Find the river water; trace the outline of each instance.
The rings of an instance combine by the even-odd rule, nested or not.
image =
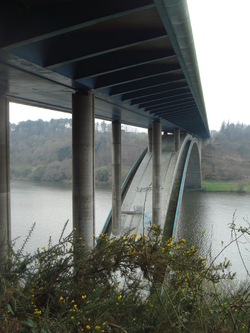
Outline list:
[[[65,231],[65,235],[69,234],[72,229],[72,196],[71,185],[67,184],[62,184],[21,181],[11,181],[11,208],[12,230],[12,239],[16,239],[16,247],[20,248],[34,222],[36,222],[35,229],[26,247],[26,252],[33,252],[39,247],[47,246],[50,235],[54,244],[59,240],[63,228],[66,221],[70,220]],[[223,193],[184,192],[179,223],[177,224],[176,231],[177,235],[193,241],[196,246],[200,246],[201,250],[201,254],[215,256],[222,250],[222,243],[225,245],[231,240],[231,233],[229,225],[235,215],[235,222],[241,225],[246,225],[247,221],[250,216],[250,194]],[[100,233],[111,207],[112,198],[111,193],[111,187],[96,187],[96,235]],[[233,244],[224,251],[223,255],[231,259],[232,263],[232,270],[237,271],[239,278],[245,278],[246,274],[242,263],[239,254],[236,244]],[[240,247],[246,266],[250,271],[250,245],[244,240]],[[223,259],[222,255],[219,259]]]

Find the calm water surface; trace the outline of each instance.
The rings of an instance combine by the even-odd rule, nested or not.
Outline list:
[[[72,196],[71,185],[50,183],[38,183],[23,181],[11,181],[11,203],[12,225],[12,239],[19,237],[16,242],[17,247],[21,246],[33,223],[36,222],[35,230],[26,248],[26,252],[32,252],[37,249],[47,245],[50,235],[52,238],[52,242],[55,243],[59,240],[65,222],[69,220],[65,235],[69,234],[72,229]],[[235,222],[239,225],[245,225],[250,217],[250,194],[226,193],[185,192],[183,198],[179,223],[176,228],[177,235],[193,241],[195,245],[201,247],[201,253],[206,256],[210,254],[212,258],[217,255],[222,249],[222,241],[224,245],[231,241],[231,233],[229,225],[232,221],[234,215]],[[111,192],[111,187],[96,187],[96,234],[100,233],[107,216],[111,208],[112,199]],[[231,259],[233,265],[232,270],[236,271],[240,278],[244,278],[246,274],[235,243],[222,254]],[[240,246],[248,270],[250,270],[250,248],[249,243],[242,239]],[[218,259],[222,260],[223,256]]]
[[[250,194],[228,193],[217,193],[195,192],[184,192],[179,223],[177,225],[176,231],[177,235],[193,241],[195,245],[200,247],[203,255],[213,258],[219,254],[223,247],[232,240],[231,230],[229,226],[233,221],[239,226],[246,226],[250,216]],[[236,271],[240,278],[244,279],[246,274],[236,243],[232,243],[222,254],[217,260],[223,261],[225,257],[230,259],[232,265],[231,270]],[[250,271],[250,245],[244,237],[239,242],[239,247],[248,270]]]
[[[42,183],[38,182],[18,181],[11,181],[11,209],[12,231],[12,239],[19,237],[16,243],[17,247],[21,246],[29,231],[34,222],[36,222],[35,230],[26,248],[27,252],[32,252],[39,247],[47,246],[50,235],[54,244],[58,241],[66,221],[70,220],[65,231],[66,236],[72,231],[72,193],[71,184]],[[112,197],[110,187],[96,187],[96,234],[100,233],[111,208]]]

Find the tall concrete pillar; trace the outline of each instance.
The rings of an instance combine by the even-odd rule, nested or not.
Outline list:
[[[153,121],[152,142],[153,163],[152,176],[152,221],[154,225],[160,226],[161,222],[161,207],[162,203],[161,192],[161,162],[162,148],[161,123],[158,121]]]
[[[152,150],[152,128],[149,128],[148,131],[148,152],[150,152],[151,154]]]
[[[88,92],[80,93],[80,92],[72,95],[72,156],[73,186],[72,190],[73,200],[73,227],[76,228],[76,235],[81,237],[85,243],[89,248],[92,248],[94,244],[93,234],[95,233],[95,217],[94,174],[94,144],[95,122],[94,99],[94,95]]]
[[[174,151],[177,152],[179,151],[180,147],[180,130],[179,128],[175,128],[174,133]]]
[[[112,122],[112,233],[116,236],[120,235],[121,229],[121,123],[117,121]]]
[[[11,239],[11,230],[10,207],[10,176],[9,172],[10,168],[9,161],[9,104],[6,98],[0,95],[0,268],[6,253],[6,245]]]

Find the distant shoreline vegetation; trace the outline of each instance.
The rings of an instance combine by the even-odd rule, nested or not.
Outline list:
[[[206,180],[202,182],[202,191],[213,192],[231,192],[246,193],[250,193],[250,181],[244,181],[246,182],[240,181],[226,181],[210,180]]]
[[[236,124],[223,122],[220,131],[213,134],[208,143],[202,150],[202,175],[203,179],[202,190],[206,191],[223,192],[240,192],[238,193],[250,192],[250,127],[243,124]]]
[[[41,120],[35,121],[30,120],[17,124],[10,124],[10,165],[11,179],[18,180],[61,182],[71,183],[72,179],[72,119],[53,119],[49,122]],[[213,133],[207,144],[202,150],[202,163],[203,191],[250,192],[250,127],[243,124],[232,124],[223,122],[220,131]],[[111,157],[111,124],[103,121],[95,123],[95,180],[97,185],[110,185],[111,181],[112,164]],[[147,144],[147,133],[130,132],[122,130],[122,180],[124,179],[135,161]]]
[[[72,119],[52,119],[50,122],[41,120],[35,121],[28,120],[17,124],[10,124],[10,169],[11,179],[16,180],[42,181],[57,182],[64,182],[68,183],[72,182]],[[111,157],[111,124],[103,121],[95,123],[95,178],[96,184],[103,185],[109,185],[111,181],[112,164]],[[147,144],[147,133],[141,133],[122,130],[122,179],[124,179],[138,156]]]

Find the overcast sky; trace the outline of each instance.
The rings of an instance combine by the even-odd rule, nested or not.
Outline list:
[[[250,67],[249,63],[250,55],[250,45],[249,41],[250,25],[249,12],[250,14],[250,0],[187,0],[189,8],[201,78],[208,120],[210,130],[219,130],[221,125],[224,120],[229,122],[250,124],[250,105],[249,90],[250,86],[248,79],[250,76]],[[52,112],[45,110],[42,112],[37,109],[11,104],[10,107],[10,122],[15,123],[28,119],[35,120],[39,119],[48,120],[52,118],[68,118],[72,115],[58,112]]]
[[[250,0],[188,0],[189,10],[195,43],[204,95],[209,126],[210,130],[214,129],[219,130],[223,120],[235,123],[239,122],[250,125],[250,86],[249,82],[250,70],[249,59],[250,61],[250,45],[249,41],[250,25]]]

